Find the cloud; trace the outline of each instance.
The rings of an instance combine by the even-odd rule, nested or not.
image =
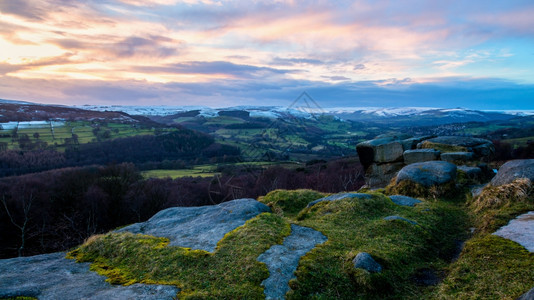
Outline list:
[[[35,2],[24,0],[19,0],[15,1],[11,0],[0,0],[0,12],[13,15],[20,16],[27,19],[34,20],[42,20],[42,16],[46,14]]]
[[[205,62],[201,61],[194,61],[190,62],[187,62],[161,66],[143,66],[135,67],[134,70],[142,72],[150,72],[148,73],[158,72],[180,74],[216,74],[229,75],[241,78],[251,78],[268,74],[285,74],[291,72],[291,70],[286,70],[267,67],[261,67],[249,65],[235,64],[230,62],[222,61]]]
[[[467,79],[478,78],[483,84],[493,82],[482,78],[491,74],[503,81],[497,84],[503,88],[493,94],[506,99],[505,90],[523,100],[531,91],[523,85],[503,85],[504,81],[534,83],[534,63],[532,59],[534,6],[526,1],[448,1],[424,3],[418,0],[396,1],[266,1],[125,0],[83,1],[57,0],[0,0],[0,75],[4,74],[0,88],[0,97],[38,99],[40,92],[47,97],[55,96],[62,101],[114,101],[110,94],[117,93],[117,99],[154,103],[192,99],[209,103],[239,101],[281,102],[304,90],[313,91],[325,101],[347,101],[351,99],[379,103],[427,99],[436,91],[435,99],[468,99],[458,92],[477,98],[497,99],[484,88]],[[464,86],[475,89],[479,94],[461,90]],[[104,92],[90,91],[101,88]]]
[[[280,65],[289,66],[297,64],[302,64],[319,65],[325,63],[322,61],[317,59],[309,58],[288,58],[274,57],[271,62],[276,65]]]
[[[342,76],[320,76],[323,78],[333,81],[341,81],[350,80],[350,78]]]

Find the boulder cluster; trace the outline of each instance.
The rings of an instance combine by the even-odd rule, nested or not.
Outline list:
[[[428,169],[442,169],[446,173],[453,173],[455,178],[456,167],[471,179],[480,179],[489,172],[486,163],[496,151],[491,141],[479,138],[456,136],[431,136],[413,137],[406,135],[381,135],[372,140],[359,143],[356,147],[360,160],[366,171],[366,184],[372,188],[385,187],[405,167],[414,164],[420,164],[416,166]],[[424,187],[432,184],[432,178],[427,178],[425,173],[420,174],[413,169],[402,172],[403,176],[411,174],[418,175],[425,179]]]

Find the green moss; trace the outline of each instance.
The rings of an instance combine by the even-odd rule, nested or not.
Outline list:
[[[326,194],[311,190],[306,189],[292,190],[280,190],[280,189],[271,192],[257,200],[269,206],[273,212],[281,216],[285,216],[291,218],[297,215],[302,209],[306,207],[308,203],[317,199],[324,197]]]
[[[520,179],[510,184],[497,187],[487,186],[479,196],[468,201],[468,209],[471,213],[476,230],[475,236],[467,242],[458,260],[450,266],[450,273],[436,291],[434,297],[440,299],[515,299],[534,286],[534,254],[529,252],[522,246],[512,241],[493,235],[495,231],[506,224],[518,215],[528,211],[534,210],[534,202],[530,183]]]
[[[21,296],[15,296],[17,297],[0,298],[0,300],[36,300],[39,299],[35,297]]]
[[[450,274],[435,292],[435,298],[442,299],[516,299],[534,286],[534,254],[528,252],[525,248],[514,242],[494,235],[487,234],[468,241],[459,260],[450,266]]]
[[[412,279],[415,272],[420,268],[443,269],[454,251],[455,245],[454,241],[465,237],[467,217],[461,208],[450,202],[425,202],[414,208],[395,205],[391,200],[379,193],[375,193],[371,199],[349,199],[320,202],[310,208],[304,209],[299,215],[299,225],[310,227],[320,231],[328,237],[328,241],[312,250],[301,259],[296,274],[297,278],[290,282],[291,290],[287,295],[289,299],[323,299],[398,298],[398,299],[423,297],[429,291],[416,285]],[[353,267],[352,261],[359,252],[369,252],[384,268],[381,273],[370,273]],[[413,225],[406,222],[386,221],[382,218],[390,215],[397,215],[416,221],[419,225]]]
[[[466,147],[460,146],[449,145],[440,143],[435,143],[428,141],[423,141],[421,144],[421,148],[424,149],[433,149],[441,151],[442,153],[455,152],[468,152],[468,150]]]
[[[177,297],[184,299],[193,299],[216,298],[225,299],[248,298],[263,298],[263,289],[259,284],[269,276],[266,266],[255,259],[274,244],[281,243],[290,232],[289,223],[276,215],[265,213],[248,221],[242,226],[227,234],[218,244],[215,253],[179,247],[163,247],[168,242],[166,239],[128,233],[112,233],[94,237],[80,247],[68,254],[80,262],[93,262],[90,268],[107,277],[109,282],[117,284],[148,283],[169,284],[178,286],[181,290]]]

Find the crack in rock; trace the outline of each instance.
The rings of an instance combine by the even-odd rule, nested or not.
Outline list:
[[[293,274],[296,270],[301,257],[318,245],[327,241],[327,237],[320,232],[313,229],[291,224],[291,234],[285,238],[282,245],[275,245],[259,256],[257,260],[266,264],[268,268],[270,275],[267,279],[262,282],[266,299],[284,299],[284,295],[291,289],[288,284],[291,279],[295,277]]]

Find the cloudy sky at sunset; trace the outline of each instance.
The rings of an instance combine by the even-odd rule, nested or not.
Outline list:
[[[444,1],[293,1],[140,0],[0,0],[0,98],[62,104],[176,105],[206,105],[216,107],[239,105],[287,105],[305,90],[323,107],[403,106],[458,107],[482,109],[534,109],[534,1],[494,0]]]

